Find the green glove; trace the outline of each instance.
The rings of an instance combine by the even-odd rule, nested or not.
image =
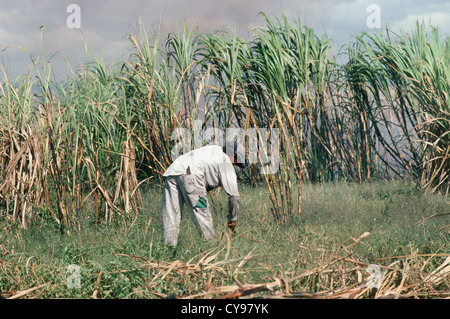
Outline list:
[[[205,198],[201,196],[200,196],[198,201],[195,207],[198,207],[203,209],[207,208],[207,202]]]

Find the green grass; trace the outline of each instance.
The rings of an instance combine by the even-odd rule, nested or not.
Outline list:
[[[289,225],[276,225],[270,210],[271,206],[265,186],[241,186],[241,205],[237,232],[232,236],[226,228],[226,196],[222,191],[215,197],[214,218],[218,240],[211,242],[204,241],[196,230],[187,213],[183,219],[178,248],[171,249],[161,244],[160,210],[161,204],[161,187],[148,188],[144,193],[145,208],[136,219],[132,216],[113,223],[96,225],[87,219],[81,231],[68,236],[61,236],[56,225],[39,217],[29,230],[24,230],[6,220],[1,221],[0,245],[0,293],[16,292],[46,284],[25,297],[50,298],[92,298],[101,271],[97,294],[98,298],[154,298],[158,296],[175,294],[185,296],[203,292],[210,275],[214,286],[233,285],[236,278],[242,283],[261,283],[273,281],[274,276],[287,279],[330,262],[338,256],[353,258],[361,263],[387,265],[405,255],[445,254],[450,252],[449,226],[450,222],[449,207],[443,196],[424,194],[412,185],[402,182],[374,182],[365,184],[340,183],[332,184],[306,184],[303,188],[303,217]],[[228,261],[217,268],[188,274],[172,273],[162,280],[157,267],[142,267],[143,260],[163,264],[178,260],[187,263],[191,258],[195,261],[215,247],[223,248],[216,260]],[[325,275],[294,280],[290,284],[290,290],[318,292],[330,284],[331,276]],[[67,288],[68,268],[72,263],[81,267],[81,288]],[[425,266],[431,270],[442,262],[443,257],[433,257]],[[345,250],[364,232],[371,233],[357,244]],[[144,285],[154,279],[150,293]],[[345,280],[350,285],[356,280],[350,275]],[[238,269],[239,265],[250,252],[250,258]],[[443,215],[430,218],[434,213]]]

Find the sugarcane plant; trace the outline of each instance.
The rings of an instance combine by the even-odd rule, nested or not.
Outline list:
[[[254,91],[250,95],[255,102],[250,105],[255,111],[258,125],[276,126],[280,133],[280,170],[268,180],[278,183],[269,189],[278,190],[278,195],[274,196],[274,212],[278,221],[285,222],[291,220],[294,215],[294,203],[292,187],[297,183],[297,216],[301,217],[301,182],[307,171],[311,179],[319,181],[324,179],[318,172],[322,172],[327,165],[329,148],[325,136],[327,128],[325,97],[330,62],[328,58],[330,40],[325,37],[320,39],[314,34],[313,30],[302,26],[298,20],[292,25],[286,17],[272,21],[266,15],[267,28],[254,31],[256,35],[251,45],[252,56],[253,84],[250,88]],[[265,112],[258,112],[263,104]]]
[[[4,66],[0,71],[0,202],[8,219],[28,228],[36,211],[50,215],[59,225],[62,233],[72,233],[88,221],[108,223],[117,218],[137,217],[143,205],[139,189],[148,179],[158,180],[178,154],[209,143],[224,143],[229,136],[219,136],[228,128],[237,128],[246,147],[251,166],[244,171],[250,182],[261,181],[268,187],[274,219],[278,223],[287,223],[301,216],[302,181],[320,183],[341,179],[362,182],[375,177],[410,177],[427,191],[450,191],[450,151],[450,41],[443,39],[437,28],[418,23],[412,31],[397,34],[388,29],[384,32],[363,33],[342,49],[346,63],[339,64],[331,53],[331,39],[320,36],[297,20],[290,21],[285,15],[274,19],[262,13],[265,25],[252,31],[249,41],[238,35],[235,29],[202,34],[182,23],[179,30],[162,39],[159,29],[149,36],[141,20],[129,38],[131,48],[128,60],[108,67],[101,59],[89,58],[79,69],[73,70],[68,63],[69,75],[64,82],[55,80],[51,64],[45,57],[45,27],[42,31],[42,54],[38,60],[30,55],[30,67],[21,78],[13,82]],[[256,138],[258,147],[251,148],[250,138]]]
[[[348,82],[356,103],[366,110],[367,116],[371,123],[372,134],[382,147],[374,149],[391,169],[402,177],[405,172],[416,180],[428,191],[434,191],[440,188],[448,193],[450,163],[449,150],[449,133],[450,127],[449,106],[450,72],[448,67],[450,54],[448,41],[442,42],[438,29],[433,27],[429,32],[425,24],[416,23],[415,29],[409,33],[396,34],[387,29],[385,33],[364,34],[357,38],[354,50],[349,50],[350,60],[348,67]]]

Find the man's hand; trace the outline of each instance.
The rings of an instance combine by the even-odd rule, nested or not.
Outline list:
[[[228,226],[230,230],[234,232],[235,230],[236,225],[237,227],[237,222],[235,221],[230,221],[229,223],[228,221]]]

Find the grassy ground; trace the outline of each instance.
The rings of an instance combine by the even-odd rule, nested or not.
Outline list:
[[[3,297],[14,296],[23,291],[23,297],[52,298],[157,298],[172,295],[202,297],[206,290],[212,291],[218,287],[229,287],[228,293],[239,283],[243,285],[277,282],[270,294],[300,292],[316,293],[337,291],[363,283],[369,275],[365,270],[369,264],[376,264],[386,270],[395,270],[404,275],[390,281],[404,287],[412,287],[404,297],[430,297],[447,295],[450,290],[448,271],[435,282],[424,280],[443,264],[450,251],[450,208],[444,197],[439,195],[425,195],[412,185],[402,182],[374,182],[365,184],[341,183],[303,186],[302,220],[296,220],[289,225],[276,225],[270,211],[271,205],[265,186],[241,186],[241,204],[237,232],[232,235],[226,228],[226,197],[222,191],[214,196],[214,215],[217,240],[212,242],[203,241],[187,214],[183,217],[178,249],[171,249],[161,244],[160,210],[161,202],[161,188],[155,187],[144,191],[145,208],[137,218],[131,216],[118,222],[96,225],[87,217],[83,231],[70,236],[60,237],[57,225],[38,215],[30,230],[18,229],[4,220],[0,221],[0,291]],[[79,272],[68,272],[70,264],[78,266]],[[74,280],[79,273],[79,283]]]

